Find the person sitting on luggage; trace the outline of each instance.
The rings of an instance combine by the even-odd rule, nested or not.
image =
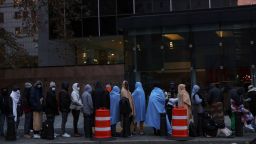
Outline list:
[[[243,104],[243,97],[242,95],[244,94],[244,90],[241,86],[240,88],[235,88],[230,91],[231,99],[231,109],[233,114],[237,112],[243,113],[242,114],[242,115],[241,119],[244,124],[245,127],[253,131],[255,131],[251,124],[252,124],[254,118],[252,114],[249,110],[245,109],[244,105]]]
[[[54,127],[55,116],[58,115],[59,115],[58,107],[57,103],[56,90],[56,86],[55,82],[51,81],[53,82],[50,82],[50,85],[46,96],[45,103],[45,111],[47,119],[47,122],[50,123],[52,129],[48,131],[52,131],[48,133],[50,138],[51,137],[53,136],[55,137],[58,135],[54,133],[54,129],[53,125]]]
[[[84,129],[85,137],[87,138],[91,138],[92,136],[92,129],[93,113],[94,111],[92,97],[91,95],[92,91],[92,87],[88,84],[84,87],[84,91],[81,97],[82,102],[83,106],[82,111],[84,115]]]
[[[225,126],[224,119],[223,99],[223,95],[222,97],[221,91],[215,84],[211,84],[210,87],[209,93],[208,102],[210,106],[211,115],[214,121],[218,127],[218,136],[221,133],[225,134],[226,138],[227,137],[231,136],[232,132]]]

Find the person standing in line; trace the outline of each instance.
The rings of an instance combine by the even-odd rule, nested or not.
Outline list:
[[[160,116],[162,113],[166,113],[165,106],[165,95],[163,91],[160,87],[161,87],[159,82],[155,82],[153,88],[149,97],[148,105],[147,109],[145,122],[146,124],[154,129],[154,135],[160,135]],[[168,117],[166,115],[166,120],[167,132],[170,133],[171,133],[171,128]]]
[[[62,82],[60,94],[59,92],[59,109],[61,113],[62,117],[61,128],[61,136],[67,138],[71,137],[70,136],[70,134],[66,133],[66,124],[68,117],[69,111],[70,113],[71,98],[69,92],[68,93],[69,87],[69,83],[67,82]]]
[[[33,115],[30,102],[29,100],[31,95],[32,84],[28,82],[26,82],[25,85],[25,87],[22,98],[22,104],[23,110],[25,114],[24,132],[24,137],[27,138],[31,138],[30,131],[31,130],[33,129],[32,123],[33,119]]]
[[[45,101],[45,111],[47,119],[47,121],[51,123],[52,128],[51,131],[53,133],[49,133],[49,134],[51,138],[53,134],[55,138],[58,135],[54,133],[54,126],[55,116],[58,115],[59,115],[57,102],[56,91],[56,83],[52,81],[51,83],[50,81],[50,85],[48,90],[47,93]]]
[[[74,135],[76,137],[80,137],[81,135],[80,133],[79,135],[77,124],[78,126],[79,114],[80,116],[80,111],[83,106],[80,96],[80,90],[79,83],[74,83],[72,87],[73,89],[72,93],[71,94],[71,103],[70,108],[72,112],[73,118]]]
[[[129,90],[129,86],[128,81],[123,81],[121,92],[121,97],[124,97],[129,99],[129,101],[131,112],[129,116],[129,121],[130,133],[133,134],[134,134],[133,129],[134,131],[134,118],[136,114],[134,103],[134,100],[132,96],[130,91]]]
[[[92,136],[92,128],[93,112],[94,112],[93,105],[92,97],[91,95],[92,91],[92,87],[88,84],[87,84],[84,89],[84,91],[81,98],[82,100],[83,107],[82,109],[84,116],[84,129],[85,137],[87,138],[91,138]]]
[[[132,94],[134,100],[136,116],[135,115],[134,132],[138,131],[137,130],[137,125],[139,122],[140,127],[139,134],[142,135],[144,134],[144,124],[146,111],[146,107],[145,94],[143,89],[142,84],[141,82],[136,82],[135,87],[135,89],[133,93]]]
[[[189,123],[192,118],[191,107],[191,102],[189,94],[186,90],[186,88],[185,84],[179,84],[178,87],[178,106],[181,107],[185,107],[187,110],[187,120]]]
[[[110,108],[111,122],[111,126],[112,136],[115,137],[116,135],[116,125],[120,120],[120,111],[119,107],[120,97],[120,88],[118,86],[114,86],[111,92],[110,93]]]
[[[5,98],[7,94],[8,96],[8,90],[6,88],[2,88],[1,90],[0,97],[0,136],[4,136],[4,124],[6,116],[5,113]]]
[[[42,127],[42,121],[43,101],[43,90],[42,85],[43,85],[41,81],[37,81],[34,85],[30,98],[31,107],[33,112],[33,127],[34,133],[33,138],[37,139],[41,138],[40,133],[40,131]]]
[[[249,109],[252,114],[253,115],[255,119],[254,118],[255,122],[256,125],[256,87],[253,87],[253,85],[249,85],[251,86],[248,86],[248,95],[247,93],[248,100],[247,100],[249,103]]]
[[[204,109],[202,103],[203,103],[203,99],[201,95],[199,93],[200,87],[198,85],[194,85],[192,91],[191,102],[192,100],[192,110],[194,123],[196,127],[196,130],[197,136],[202,136],[203,134],[202,125],[202,121],[204,120],[202,120]]]
[[[21,96],[20,91],[18,87],[14,86],[14,87],[10,95],[10,96],[12,99],[12,103],[13,109],[12,107],[13,113],[15,124],[16,134],[17,132],[20,120],[20,116],[22,116],[21,101]]]

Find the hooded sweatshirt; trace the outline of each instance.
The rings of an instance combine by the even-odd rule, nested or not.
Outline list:
[[[191,100],[193,105],[193,109],[196,110],[197,113],[202,113],[203,112],[202,101],[203,101],[200,97],[198,93],[198,92],[200,89],[201,88],[197,85],[194,85],[192,91],[192,95]]]
[[[62,89],[59,94],[59,108],[61,112],[69,112],[70,110],[71,101],[71,97],[69,93],[68,92],[69,85],[68,82],[63,82],[61,86],[62,88]]]
[[[80,97],[78,83],[74,83],[73,86],[72,85],[73,90],[71,94],[71,104],[70,109],[79,110],[81,109],[83,105]]]
[[[89,115],[93,114],[93,103],[91,94],[92,92],[92,87],[88,84],[87,84],[84,89],[84,91],[82,95],[82,102],[83,106],[82,110],[84,114]]]
[[[119,107],[120,97],[120,88],[116,86],[115,85],[110,93],[110,107],[111,121],[111,125],[113,125],[120,121],[119,119],[120,115]]]
[[[133,93],[132,94],[134,101],[135,106],[135,110],[136,114],[135,119],[136,122],[140,122],[145,120],[146,108],[145,95],[141,82],[136,82],[135,87],[135,89]]]

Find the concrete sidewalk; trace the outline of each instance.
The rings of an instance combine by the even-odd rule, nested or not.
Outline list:
[[[246,144],[254,138],[256,138],[256,133],[245,133],[244,137],[224,138],[208,138],[200,137],[191,139],[193,140],[185,141],[180,141],[170,140],[169,138],[163,137],[154,136],[153,133],[153,129],[148,127],[145,128],[145,135],[143,136],[136,135],[131,137],[127,138],[118,137],[108,141],[98,141],[94,139],[87,139],[83,137],[74,137],[68,138],[58,137],[54,140],[32,139],[27,139],[23,137],[23,133],[24,117],[22,117],[20,122],[19,129],[19,138],[16,140],[18,141],[8,142],[2,137],[0,137],[0,144],[10,143],[15,144],[82,144],[86,143],[101,144],[119,143],[126,144],[159,144]],[[72,121],[73,119],[70,113],[69,116],[67,124],[67,132],[71,134],[73,134],[73,125]],[[60,133],[61,120],[61,116],[57,116],[55,120],[55,129],[56,133]],[[81,113],[80,115],[79,122],[78,124],[79,128],[79,132],[83,134],[83,117]]]
[[[83,143],[102,144],[118,143],[127,144],[247,144],[256,136],[254,135],[247,135],[243,137],[227,138],[195,138],[191,140],[187,141],[180,141],[170,140],[165,137],[161,137],[149,135],[144,135],[146,136],[134,136],[127,138],[114,138],[110,140],[103,140],[87,139],[83,137],[74,138],[76,137],[66,138],[58,137],[53,140],[33,139],[26,139],[22,137],[17,140],[18,141],[8,142],[6,141],[2,138],[0,138],[0,144],[6,144],[10,143],[15,144],[85,144]]]

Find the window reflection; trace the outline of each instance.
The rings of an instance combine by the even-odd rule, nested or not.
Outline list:
[[[96,37],[92,37],[84,39],[78,40],[77,59],[78,65],[82,65],[101,64],[119,64],[123,63],[123,44],[124,46],[123,38],[120,36],[110,36],[108,37],[99,37],[101,38]]]

